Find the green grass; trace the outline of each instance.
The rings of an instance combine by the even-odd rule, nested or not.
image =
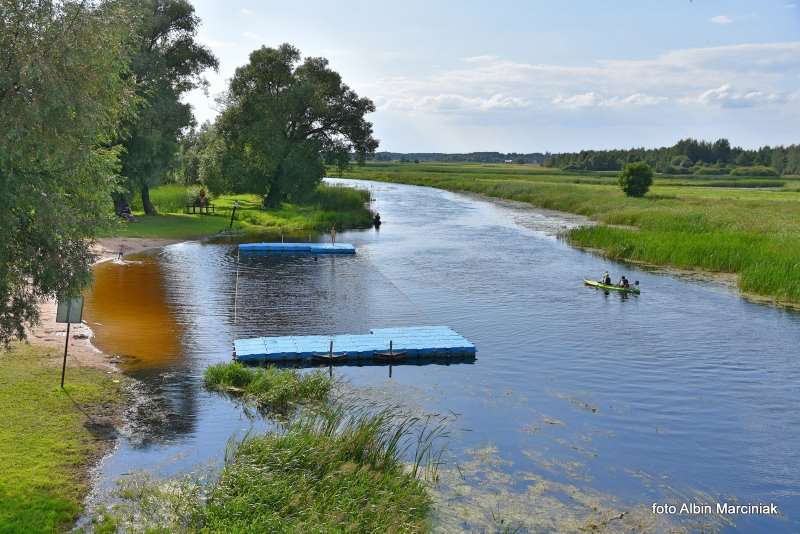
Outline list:
[[[263,367],[248,367],[236,362],[216,364],[208,367],[204,375],[204,384],[210,389],[215,389],[239,396],[263,409],[284,411],[291,406],[299,403],[320,402],[327,399],[333,382],[321,372],[317,371],[302,373],[292,369],[280,369],[273,366]]]
[[[721,179],[657,176],[653,187],[645,198],[628,198],[619,190],[613,173],[570,173],[528,165],[421,164],[379,163],[353,168],[345,173],[346,177],[378,180],[431,186],[454,191],[465,191],[530,203],[535,206],[585,215],[604,224],[572,231],[567,237],[576,245],[605,251],[611,257],[679,268],[692,268],[739,274],[739,288],[748,293],[770,298],[780,303],[800,305],[800,181],[785,176],[777,189],[775,179],[725,176]]]
[[[431,419],[408,416],[390,408],[380,409],[343,403],[331,403],[311,411],[306,410],[275,431],[246,439],[229,447],[224,468],[218,480],[208,483],[196,477],[160,482],[138,477],[128,480],[119,491],[122,502],[103,514],[97,530],[111,533],[117,529],[151,532],[233,532],[250,533],[275,532],[429,532],[432,503],[427,482],[435,480],[441,453],[432,445],[442,434],[442,426]],[[234,383],[244,380],[238,372],[225,373]]]
[[[239,201],[233,228],[251,234],[285,234],[304,237],[310,232],[327,232],[334,224],[339,231],[355,228],[368,228],[372,223],[372,214],[367,205],[370,199],[367,191],[339,186],[320,185],[307,201],[301,204],[284,203],[281,207],[267,210],[261,209],[261,197],[252,194],[224,195],[211,200],[216,212],[212,215],[183,214],[183,210],[192,189],[170,183],[151,190],[151,199],[160,215],[144,216],[135,202],[132,206],[137,220],[132,223],[119,221],[108,231],[107,236],[180,239],[193,239],[215,234],[228,229],[234,201]]]
[[[79,513],[88,488],[88,468],[106,446],[105,442],[95,437],[85,426],[87,415],[109,415],[114,403],[122,402],[120,387],[104,372],[92,369],[67,367],[65,391],[59,387],[61,369],[58,356],[46,349],[16,343],[9,352],[0,350],[0,412],[2,416],[0,427],[0,460],[4,466],[0,473],[0,532],[59,532],[67,530]]]
[[[430,434],[420,428],[420,420],[397,417],[389,410],[372,413],[338,408],[323,414],[306,415],[290,423],[286,430],[245,440],[238,449],[233,462],[226,467],[219,482],[210,494],[203,516],[203,532],[421,532],[429,530],[430,499],[425,485],[419,478],[426,460]],[[415,449],[417,460],[409,467],[403,460],[409,436],[413,444],[423,444]]]

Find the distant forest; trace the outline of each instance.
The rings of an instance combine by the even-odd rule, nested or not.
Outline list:
[[[603,150],[586,150],[570,153],[526,153],[477,152],[458,154],[432,153],[410,153],[376,152],[373,159],[377,161],[500,163],[536,164],[574,171],[618,171],[627,163],[644,160],[658,173],[684,175],[728,175],[765,176],[794,175],[800,174],[800,145],[770,147],[766,146],[756,149],[744,149],[740,147],[732,147],[729,141],[723,138],[712,142],[688,138],[681,140],[671,147]]]
[[[684,138],[672,146],[652,149],[638,148],[623,150],[586,150],[575,153],[552,154],[544,161],[545,165],[568,170],[584,170],[615,171],[620,169],[624,164],[635,161],[645,161],[658,172],[669,174],[725,175],[774,176],[786,174],[800,174],[800,145],[770,147],[766,146],[750,150],[732,146],[727,139],[722,138],[712,142]]]
[[[484,152],[458,153],[454,154],[440,153],[399,153],[382,151],[375,153],[372,159],[378,161],[423,162],[451,162],[474,163],[498,163],[543,164],[550,155],[541,153],[520,154],[516,153]]]

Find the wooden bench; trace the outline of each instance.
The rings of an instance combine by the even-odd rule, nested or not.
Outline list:
[[[194,213],[205,214],[211,214],[215,213],[215,209],[212,203],[208,203],[204,206],[193,204],[185,204],[185,213],[189,213],[196,214]]]

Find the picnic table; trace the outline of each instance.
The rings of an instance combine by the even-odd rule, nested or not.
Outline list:
[[[189,203],[185,205],[185,213],[192,213],[207,214],[211,214],[215,213],[215,209],[212,203],[206,203],[205,205],[201,205],[193,203]]]

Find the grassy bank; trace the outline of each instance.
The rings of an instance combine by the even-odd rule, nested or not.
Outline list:
[[[654,187],[644,199],[628,198],[618,188],[613,173],[563,173],[556,170],[524,165],[413,164],[381,163],[350,169],[345,177],[432,186],[453,191],[467,191],[494,197],[525,202],[540,207],[586,215],[604,224],[572,231],[568,238],[577,245],[602,250],[614,258],[646,262],[650,264],[739,274],[739,287],[745,292],[769,298],[777,302],[796,305],[800,304],[800,196],[797,179],[786,179],[780,188],[774,188],[774,179],[761,180],[756,177],[723,177],[730,187],[715,187],[716,181],[702,178],[657,176]],[[767,187],[753,188],[753,183]]]
[[[68,367],[65,390],[59,388],[61,367],[58,355],[48,349],[18,344],[9,351],[0,350],[0,412],[3,416],[0,426],[0,456],[3,466],[0,476],[0,532],[59,532],[67,530],[79,513],[88,488],[88,469],[109,446],[110,429],[108,417],[113,415],[122,396],[119,384],[101,370]]]
[[[130,530],[132,525],[141,531],[242,532],[422,532],[430,530],[431,498],[425,481],[434,478],[438,457],[432,444],[441,433],[441,427],[425,418],[408,416],[390,408],[376,408],[330,398],[331,381],[323,374],[273,368],[249,368],[236,363],[211,366],[203,376],[207,387],[238,395],[261,408],[303,404],[306,408],[292,411],[277,420],[275,429],[264,435],[248,437],[229,449],[220,477],[207,486],[192,478],[161,482],[132,480],[119,492],[124,501],[104,517],[98,526],[100,531]],[[270,408],[265,415],[275,415]]]
[[[248,367],[238,363],[215,364],[206,369],[204,380],[206,387],[238,396],[262,409],[285,410],[292,405],[303,402],[320,402],[327,399],[332,384],[330,379],[320,372],[301,373],[292,369],[280,369],[273,367]]]
[[[372,215],[368,207],[369,195],[367,191],[337,186],[321,185],[314,194],[303,204],[284,203],[281,207],[267,210],[261,208],[261,199],[256,195],[224,195],[211,200],[216,213],[208,215],[184,214],[184,208],[192,192],[187,187],[172,184],[159,187],[151,190],[151,199],[160,215],[145,217],[136,201],[131,206],[136,216],[136,223],[120,222],[111,229],[108,236],[155,238],[187,239],[208,236],[228,229],[234,201],[238,202],[233,229],[254,234],[262,233],[296,235],[305,235],[309,232],[326,232],[335,224],[339,231],[354,228],[368,228],[372,222]]]

